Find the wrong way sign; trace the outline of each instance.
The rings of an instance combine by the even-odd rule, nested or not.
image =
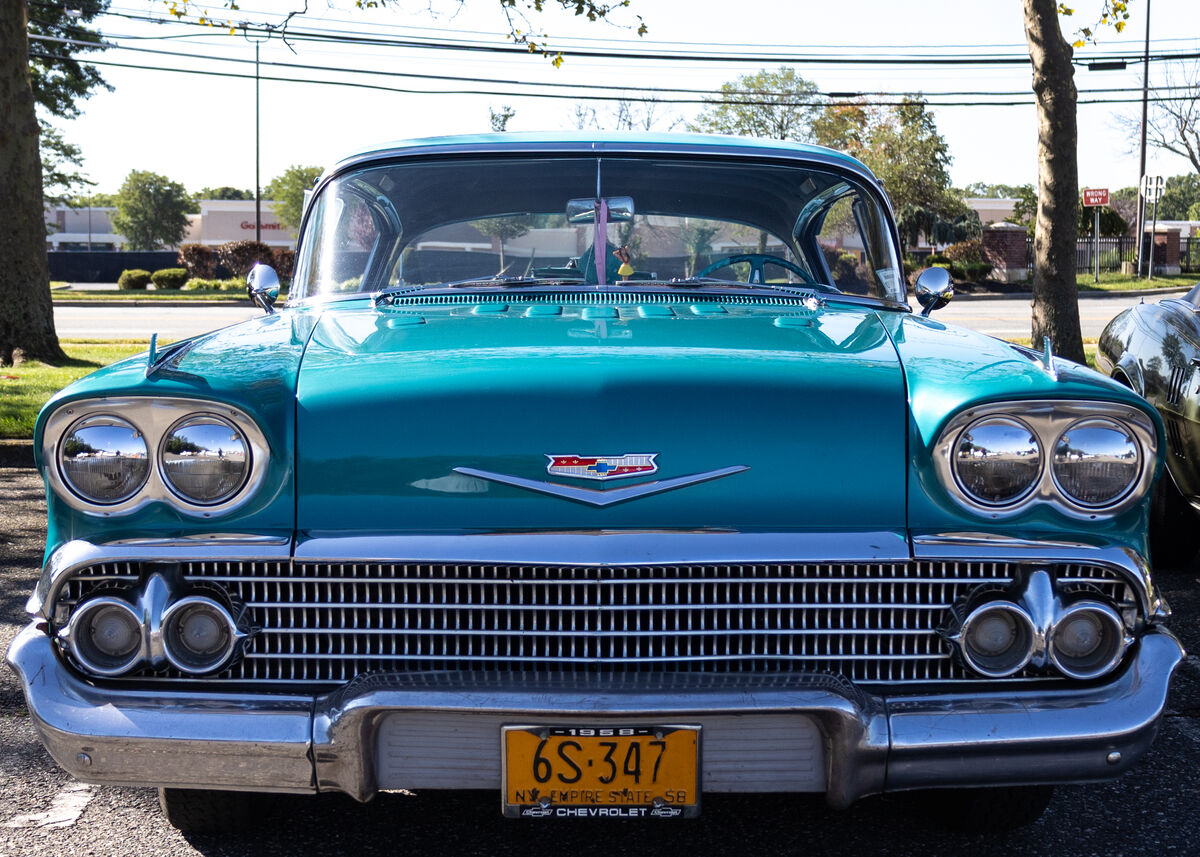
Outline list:
[[[1109,189],[1105,188],[1098,189],[1092,188],[1082,190],[1083,198],[1083,206],[1088,207],[1107,206],[1109,203]]]

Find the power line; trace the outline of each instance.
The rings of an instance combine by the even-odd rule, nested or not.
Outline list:
[[[559,51],[552,47],[549,51],[571,57],[650,61],[735,63],[740,64],[777,64],[887,66],[960,66],[1029,65],[1029,55],[1016,53],[924,54],[912,54],[881,56],[850,56],[827,54],[808,54],[786,51],[757,53],[709,51],[705,52],[608,50],[569,48]],[[531,53],[525,45],[455,39],[404,38],[375,36],[356,32],[307,30],[287,27],[286,41],[347,44],[366,46],[526,55]],[[1142,59],[1140,52],[1104,52],[1090,55],[1076,63]],[[1155,62],[1200,58],[1200,51],[1163,51],[1150,55]],[[236,22],[234,29],[266,35],[282,35],[280,28],[272,25]],[[193,24],[109,10],[108,14],[125,19],[162,24],[172,23]]]
[[[414,89],[359,82],[285,77],[262,75],[261,80],[271,82],[345,87],[414,95],[449,95],[500,96],[587,101],[626,101],[636,103],[675,104],[712,104],[713,100],[705,98],[659,98],[651,96],[513,92],[467,89]],[[88,59],[90,64],[127,69],[253,80],[254,74],[121,63]],[[1018,100],[1000,101],[959,101],[925,102],[930,107],[1006,107],[1031,106],[1036,102],[1031,98]],[[774,106],[797,107],[826,106],[827,101],[781,101],[777,99],[738,98],[719,102],[740,106]],[[1102,98],[1098,99],[1079,99],[1078,104],[1117,104],[1140,103],[1142,98],[1129,98],[1123,99]],[[895,107],[909,103],[904,101],[866,100],[868,106]],[[1151,103],[1190,100],[1195,95],[1152,97]],[[31,52],[30,56],[47,59],[56,59],[50,55]]]
[[[707,103],[711,100],[730,104],[769,103],[763,100],[794,97],[793,92],[765,91],[727,93],[719,89],[591,84],[556,81],[520,81],[509,78],[494,78],[393,71],[273,61],[260,61],[259,65],[297,71],[327,72],[461,83],[557,89],[568,89],[574,92],[592,90],[610,93],[601,100],[620,100],[630,94],[651,93],[702,96],[702,101],[680,101],[676,103]],[[875,91],[815,91],[813,96],[851,102],[866,98],[897,98],[919,94],[926,98],[991,98],[1026,96],[1027,90],[987,91]],[[241,64],[253,64],[254,60],[237,57],[217,57],[152,48],[126,46],[108,42],[102,45],[114,50],[167,56],[182,59]],[[1081,96],[1142,91],[1140,87],[1111,87],[1079,90]],[[31,35],[29,40],[77,45],[78,41],[49,36]],[[1158,87],[1158,91],[1191,90],[1187,85]],[[109,34],[107,38],[125,38]],[[943,102],[929,102],[935,106]],[[506,92],[488,94],[512,94]]]

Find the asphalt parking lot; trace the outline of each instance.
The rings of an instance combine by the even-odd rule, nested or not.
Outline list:
[[[1134,772],[1110,784],[1059,787],[1049,811],[1035,826],[1004,836],[952,834],[918,811],[916,801],[902,796],[868,799],[843,812],[827,811],[819,795],[706,796],[702,818],[692,821],[511,821],[500,818],[498,796],[491,793],[384,795],[364,806],[338,795],[281,798],[266,808],[254,833],[221,837],[184,837],[161,819],[152,789],[85,786],[71,780],[55,766],[38,742],[13,673],[0,670],[0,857],[23,855],[356,855],[502,855],[687,855],[699,857],[745,853],[823,855],[1053,855],[1057,857],[1131,857],[1200,854],[1200,660],[1193,653],[1179,669],[1156,746]],[[41,482],[32,468],[0,466],[0,647],[6,647],[26,619],[22,608],[37,576],[43,551],[44,511]],[[1200,652],[1200,568],[1159,570],[1156,579],[1176,611],[1171,626],[1191,652]]]

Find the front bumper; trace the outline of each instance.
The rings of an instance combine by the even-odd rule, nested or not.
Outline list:
[[[107,690],[86,683],[60,662],[44,629],[36,622],[19,633],[6,658],[22,679],[30,713],[50,754],[67,771],[84,782],[285,792],[341,791],[365,801],[381,789],[500,788],[500,728],[502,724],[698,723],[702,730],[702,792],[824,791],[830,804],[839,808],[869,794],[919,788],[1072,782],[1113,778],[1135,764],[1152,743],[1182,647],[1167,631],[1151,630],[1139,640],[1126,666],[1107,681],[1071,689],[1008,691],[966,689],[952,694],[876,696],[832,676],[721,677],[656,676],[639,679],[538,678],[526,680],[477,675],[367,675],[326,696],[180,692],[175,690]]]

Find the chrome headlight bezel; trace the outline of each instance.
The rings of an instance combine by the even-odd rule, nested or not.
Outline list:
[[[232,512],[250,500],[262,484],[269,460],[269,447],[262,431],[250,416],[238,408],[210,401],[176,398],[127,397],[88,399],[65,403],[47,418],[42,439],[42,453],[48,480],[56,495],[71,508],[83,513],[103,517],[131,514],[152,503],[166,504],[189,516],[211,517]],[[92,503],[74,491],[64,478],[60,462],[60,449],[71,428],[89,418],[102,415],[122,420],[141,432],[151,459],[148,476],[138,491],[116,503]],[[170,431],[187,420],[209,416],[234,427],[246,441],[248,467],[239,489],[218,503],[198,503],[173,490],[164,477],[162,466],[162,448]]]
[[[933,448],[933,464],[940,482],[950,497],[961,507],[975,514],[992,519],[1002,519],[1021,514],[1038,505],[1048,505],[1071,517],[1088,520],[1117,515],[1140,502],[1149,491],[1156,463],[1157,437],[1154,424],[1150,416],[1135,406],[1112,402],[1072,400],[1034,400],[996,403],[969,408],[955,415],[942,430]],[[985,503],[975,498],[963,488],[955,470],[954,456],[964,432],[988,417],[1008,419],[1030,429],[1041,451],[1040,471],[1029,490],[1007,503]],[[1054,475],[1053,456],[1063,435],[1075,426],[1094,419],[1110,420],[1129,432],[1138,448],[1138,471],[1129,488],[1108,504],[1096,506],[1082,504],[1061,489]]]

